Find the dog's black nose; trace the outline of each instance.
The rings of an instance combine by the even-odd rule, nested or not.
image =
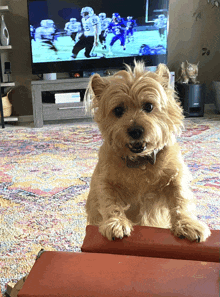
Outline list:
[[[140,126],[136,126],[128,129],[128,133],[130,137],[136,140],[141,138],[144,132],[144,128]]]

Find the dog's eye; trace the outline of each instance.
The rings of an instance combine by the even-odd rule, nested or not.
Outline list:
[[[150,113],[153,109],[153,104],[149,103],[145,103],[143,106],[143,110],[148,113]]]
[[[115,116],[119,118],[122,117],[123,113],[124,115],[125,109],[123,106],[119,106],[117,107],[113,110],[113,112],[115,115]]]

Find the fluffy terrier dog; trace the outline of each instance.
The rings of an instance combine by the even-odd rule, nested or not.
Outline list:
[[[155,73],[145,71],[145,65],[141,62],[136,62],[133,71],[128,65],[126,70],[120,71],[111,77],[101,77],[97,74],[92,76],[87,93],[87,108],[90,99],[91,107],[94,111],[94,118],[100,129],[104,142],[100,149],[98,162],[92,177],[86,208],[88,224],[99,226],[99,231],[110,240],[130,235],[134,225],[168,228],[178,237],[187,238],[191,241],[205,241],[210,234],[210,230],[204,223],[197,220],[193,195],[189,186],[190,174],[182,158],[179,146],[176,141],[176,135],[180,132],[183,125],[183,118],[182,109],[175,93],[169,83],[170,79],[170,74],[166,65],[160,63]]]

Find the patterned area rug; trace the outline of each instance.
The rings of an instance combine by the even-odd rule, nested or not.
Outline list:
[[[92,173],[97,161],[97,151],[103,141],[95,123],[83,123],[85,124],[50,126],[45,126],[41,129],[17,128],[1,130],[0,143],[0,273],[1,291],[5,290],[7,282],[16,281],[28,273],[33,265],[37,254],[42,247],[47,250],[68,251],[79,252],[85,235],[86,219],[84,208]],[[192,187],[197,199],[198,217],[213,229],[220,229],[219,215],[220,211],[220,119],[185,119],[185,130],[177,141],[181,144],[183,156],[193,175]]]

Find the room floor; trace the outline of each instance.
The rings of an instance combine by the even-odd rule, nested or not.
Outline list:
[[[7,283],[12,280],[18,280],[29,272],[35,262],[36,256],[41,249],[58,251],[79,252],[85,235],[86,218],[85,206],[92,174],[97,162],[97,156],[99,148],[102,143],[102,138],[96,124],[81,121],[64,123],[58,122],[45,123],[43,128],[34,129],[33,123],[23,123],[19,125],[11,125],[7,124],[5,129],[0,129],[1,166],[0,179],[4,182],[0,183],[0,196],[1,212],[0,229],[4,231],[3,235],[0,263],[1,270],[0,277],[0,286],[3,292]],[[185,119],[185,128],[182,134],[178,139],[184,158],[192,173],[193,178],[191,186],[197,198],[198,217],[214,230],[220,230],[219,214],[220,210],[220,173],[220,159],[218,146],[220,137],[220,115],[214,111],[214,106],[206,106],[204,117],[193,117]]]

